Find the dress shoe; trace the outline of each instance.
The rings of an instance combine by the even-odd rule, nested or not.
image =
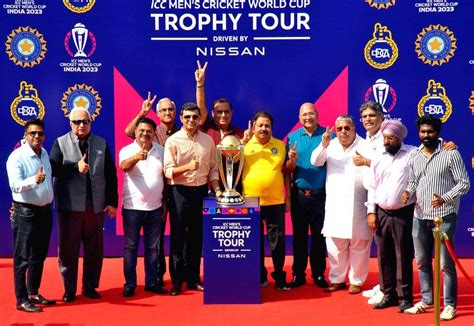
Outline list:
[[[329,285],[324,276],[322,274],[321,276],[317,276],[317,277],[313,279],[314,284],[320,288],[324,288],[322,289],[329,287]]]
[[[134,288],[128,286],[124,288],[123,293],[122,293],[124,297],[130,297],[134,296],[135,290]]]
[[[294,276],[291,283],[290,282],[290,287],[292,288],[296,288],[301,286],[305,284],[306,284],[306,279],[303,277],[298,277]]]
[[[76,297],[77,296],[73,293],[65,293],[62,300],[67,303],[69,303],[75,301]]]
[[[157,294],[167,294],[168,292],[168,291],[161,287],[157,285],[151,285],[153,286],[149,286],[145,287],[145,291]]]
[[[398,306],[399,302],[398,303],[398,298],[392,297],[386,295],[383,298],[379,303],[372,305],[373,309],[384,309],[389,307]]]
[[[357,294],[361,292],[362,291],[360,286],[356,285],[350,284],[348,292],[350,293],[348,294]]]
[[[290,283],[289,285],[286,281],[287,280],[282,280],[284,281],[279,281],[275,283],[275,288],[279,291],[290,291],[291,289]]]
[[[32,303],[37,304],[48,305],[52,305],[56,303],[56,301],[47,299],[40,294],[36,295],[30,295],[29,298]]]
[[[401,313],[402,313],[406,310],[412,307],[413,307],[413,302],[409,300],[402,300],[398,308],[398,312]]]
[[[30,301],[26,301],[16,305],[16,309],[21,311],[35,313],[42,312],[43,310],[42,308],[38,307],[31,302]]]
[[[331,283],[328,287],[324,289],[324,292],[333,292],[341,290],[346,288],[346,284],[344,283]]]
[[[97,299],[101,298],[101,295],[94,289],[88,289],[84,288],[82,291],[82,294],[87,297],[91,299]]]
[[[190,284],[188,282],[187,287],[190,290],[204,291],[204,288],[202,284],[198,283]]]
[[[181,287],[179,286],[173,286],[169,292],[170,295],[172,296],[176,296],[180,294],[181,294]]]

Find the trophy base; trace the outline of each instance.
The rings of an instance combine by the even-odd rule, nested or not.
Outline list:
[[[223,192],[223,193],[220,197],[216,199],[216,202],[224,206],[240,205],[241,204],[245,203],[244,199],[237,191],[233,190],[227,190]]]

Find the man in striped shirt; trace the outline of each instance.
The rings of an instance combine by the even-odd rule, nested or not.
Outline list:
[[[434,239],[432,231],[434,218],[438,216],[443,218],[442,230],[453,242],[456,227],[457,215],[461,196],[468,192],[470,185],[469,178],[460,153],[456,150],[447,151],[443,148],[439,138],[442,122],[438,118],[431,116],[422,116],[417,121],[419,136],[422,144],[415,153],[410,165],[410,172],[407,189],[402,195],[401,199],[402,203],[406,203],[412,195],[416,194],[415,218],[413,222],[413,234],[416,261],[418,266],[422,300],[404,312],[408,314],[416,314],[424,312],[433,306],[433,283],[432,254]],[[453,319],[456,313],[457,289],[457,277],[455,265],[443,241],[441,247],[441,267],[443,271],[444,287],[444,309],[441,315],[441,320],[448,320]]]

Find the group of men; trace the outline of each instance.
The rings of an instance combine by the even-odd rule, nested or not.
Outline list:
[[[470,184],[461,156],[453,145],[444,146],[440,139],[441,121],[429,116],[417,120],[422,145],[418,148],[402,143],[408,132],[400,121],[385,121],[381,105],[373,102],[364,103],[360,110],[363,125],[367,132],[366,139],[356,135],[354,119],[346,114],[336,118],[335,129],[318,125],[318,111],[312,103],[304,103],[299,110],[300,128],[290,134],[286,144],[272,136],[273,118],[268,112],[257,112],[245,131],[231,124],[233,110],[229,100],[222,98],[214,101],[210,118],[206,107],[205,82],[207,63],[202,67],[199,62],[195,72],[196,102],[183,104],[179,117],[183,127],[176,126],[176,104],[166,97],[156,103],[160,124],[146,117],[157,99],[149,94],[138,114],[124,130],[134,141],[120,150],[118,166],[124,171],[122,210],[125,243],[124,252],[124,297],[134,296],[137,285],[136,264],[141,229],[144,237],[145,291],[161,294],[180,295],[184,282],[190,290],[204,291],[200,276],[200,266],[202,247],[202,207],[204,198],[211,190],[218,198],[223,191],[218,176],[215,147],[226,135],[234,135],[245,144],[243,174],[241,185],[244,196],[259,196],[261,208],[261,286],[268,286],[267,271],[264,264],[264,225],[267,233],[274,269],[271,274],[279,291],[305,285],[308,256],[313,282],[327,292],[345,289],[348,273],[350,294],[360,293],[368,273],[370,246],[375,232],[383,298],[373,308],[378,309],[399,305],[399,312],[421,313],[433,305],[431,257],[433,217],[442,215],[447,235],[453,238],[460,196],[468,191]],[[13,198],[14,268],[17,309],[30,312],[42,311],[36,304],[54,304],[38,293],[44,259],[47,254],[52,221],[50,205],[54,196],[57,213],[60,269],[65,287],[64,302],[75,301],[79,251],[82,240],[84,252],[83,295],[97,299],[103,251],[102,231],[105,213],[114,217],[118,206],[116,169],[105,140],[91,133],[91,117],[85,108],[74,108],[69,115],[71,131],[55,141],[49,158],[42,146],[44,139],[44,123],[40,120],[29,121],[25,126],[25,143],[9,156],[7,168]],[[453,319],[456,312],[456,273],[453,262],[443,244],[442,261],[445,283],[443,319]],[[293,279],[288,283],[283,269],[285,257],[285,211],[290,211],[293,228]],[[169,266],[172,288],[168,291],[163,288],[166,264],[163,246],[164,231],[168,213],[170,224],[170,245]],[[413,306],[413,251],[419,266],[422,300]],[[325,277],[327,252],[329,260],[329,284]],[[311,244],[308,249],[308,228],[311,233]]]

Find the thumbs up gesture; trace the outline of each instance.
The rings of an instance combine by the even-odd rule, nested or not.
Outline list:
[[[288,155],[289,159],[294,160],[296,161],[298,156],[297,151],[297,143],[296,140],[294,144],[293,147],[291,143],[289,143],[289,148]]]
[[[196,157],[194,157],[188,165],[188,169],[191,171],[196,171],[199,167],[199,163],[196,159]]]
[[[327,148],[331,140],[331,133],[333,132],[333,128],[327,127],[325,133],[323,133],[322,138],[322,144],[324,148]]]
[[[85,174],[88,173],[89,169],[89,164],[87,162],[87,154],[84,154],[81,159],[78,163],[78,169],[81,174]]]
[[[370,164],[368,164],[368,160],[363,156],[356,150],[356,154],[352,157],[353,163],[356,166],[370,166]]]
[[[146,160],[147,158],[148,152],[149,151],[145,149],[145,144],[143,144],[141,150],[136,154],[135,154],[134,158],[137,160]]]
[[[36,175],[36,183],[39,184],[40,184],[45,181],[46,175],[44,172],[43,167],[42,165],[41,165],[39,170]]]
[[[433,195],[434,199],[432,200],[431,204],[433,208],[437,208],[441,206],[445,203],[444,199],[439,195],[435,193],[433,193]]]

